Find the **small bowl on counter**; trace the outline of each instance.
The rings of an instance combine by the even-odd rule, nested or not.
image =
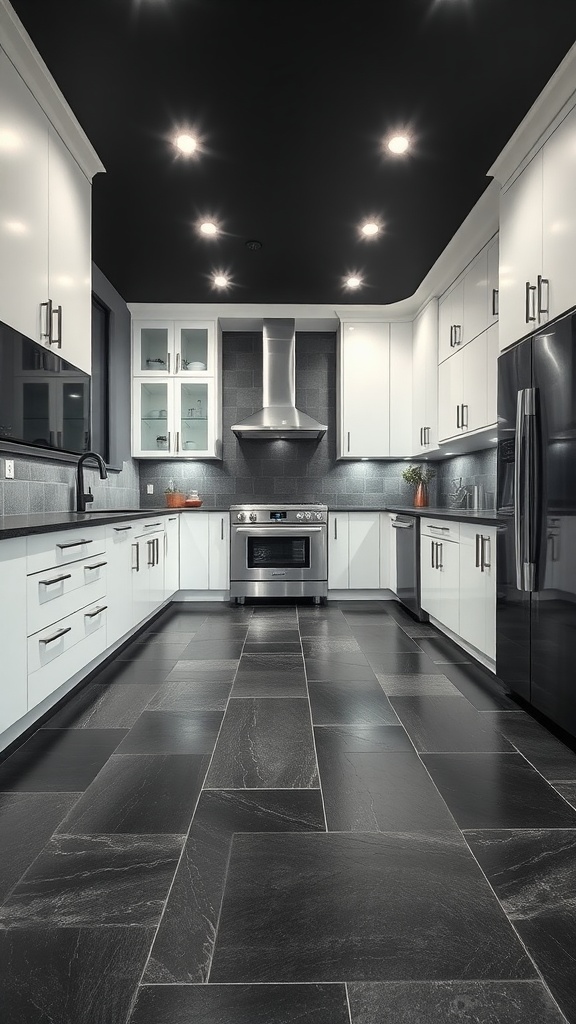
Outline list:
[[[184,503],[185,507],[196,508],[201,507],[203,503],[203,499],[197,498],[186,498]]]

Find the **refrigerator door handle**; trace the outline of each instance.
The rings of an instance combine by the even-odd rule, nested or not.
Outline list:
[[[515,554],[516,588],[521,591],[524,589],[522,567],[523,562],[522,525],[523,516],[522,485],[523,451],[524,437],[523,433],[524,427],[524,415],[525,391],[520,389],[517,394],[515,441],[514,460],[514,548]]]
[[[517,397],[514,490],[514,521],[516,584],[519,591],[530,592],[536,590],[536,568],[535,549],[536,529],[539,511],[538,502],[539,487],[536,445],[536,392],[533,387],[518,392]]]

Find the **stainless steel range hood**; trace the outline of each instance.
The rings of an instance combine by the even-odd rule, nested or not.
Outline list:
[[[231,427],[233,431],[240,439],[318,439],[326,432],[326,427],[295,407],[295,320],[291,318],[263,319],[263,409]]]

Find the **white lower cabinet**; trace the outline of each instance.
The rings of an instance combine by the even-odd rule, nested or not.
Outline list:
[[[108,609],[107,644],[111,646],[132,629],[137,622],[134,609],[133,592],[134,537],[138,522],[122,523],[106,527],[106,547],[108,588],[107,599]]]
[[[340,512],[328,514],[328,590],[348,589],[352,590],[379,589],[381,585],[380,580],[380,512]]]
[[[140,622],[162,604],[164,600],[164,531],[162,522],[153,524],[138,524],[140,530],[150,527],[147,533],[133,539],[133,568],[132,583],[133,609],[136,623]]]
[[[164,595],[165,599],[170,598],[179,588],[179,527],[180,515],[168,516],[165,521],[164,546]]]
[[[202,591],[227,591],[230,586],[229,557],[230,538],[228,513],[219,512],[190,512],[181,514],[180,529],[180,589]]]
[[[421,607],[457,635],[459,630],[459,525],[451,523],[446,527],[440,520],[435,523],[424,519],[421,524]]]
[[[107,644],[107,607],[105,599],[78,610],[28,638],[28,709],[32,709],[106,650]]]
[[[495,661],[496,609],[496,529],[484,526],[477,526],[470,524],[460,524],[460,617],[459,634],[465,641]]]
[[[9,580],[9,585],[0,586],[0,649],[2,653],[3,670],[0,674],[0,735],[23,716],[28,711],[27,680],[26,632],[26,605],[27,599],[26,582],[26,538],[15,538],[0,541],[0,557],[3,581]]]

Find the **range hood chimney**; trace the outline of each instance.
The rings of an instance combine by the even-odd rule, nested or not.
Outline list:
[[[263,409],[231,427],[239,439],[319,439],[328,428],[295,407],[295,320],[291,318],[263,319]]]

